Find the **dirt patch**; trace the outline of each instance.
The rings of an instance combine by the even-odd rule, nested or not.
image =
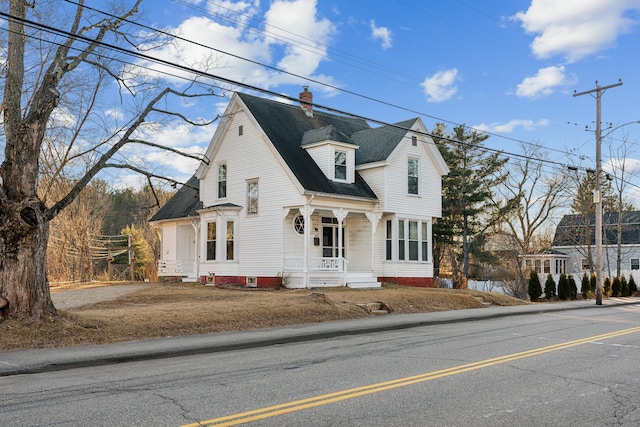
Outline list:
[[[164,284],[150,283],[141,289],[118,296],[111,300],[97,302],[65,310],[59,310],[60,316],[34,322],[0,321],[0,351],[108,343],[154,338],[265,328],[326,321],[347,320],[374,316],[357,304],[372,302],[383,302],[391,308],[393,313],[414,313],[484,307],[489,303],[499,305],[518,305],[526,302],[501,295],[468,290],[437,289],[388,286],[378,289],[327,288],[310,290],[277,290],[220,288],[191,284]],[[52,293],[61,292],[60,288],[52,288]],[[132,285],[128,283],[114,286]]]

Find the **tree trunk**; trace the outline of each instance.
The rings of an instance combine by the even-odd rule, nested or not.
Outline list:
[[[13,319],[38,318],[44,315],[57,315],[56,310],[51,300],[46,267],[46,252],[49,228],[49,223],[43,215],[45,208],[38,198],[32,197],[19,204],[12,202],[4,202],[0,208],[0,295],[8,301],[8,306],[3,309],[3,315]]]

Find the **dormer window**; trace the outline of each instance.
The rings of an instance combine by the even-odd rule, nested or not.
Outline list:
[[[344,151],[336,151],[334,156],[335,160],[335,173],[334,178],[338,180],[347,180],[347,153]]]

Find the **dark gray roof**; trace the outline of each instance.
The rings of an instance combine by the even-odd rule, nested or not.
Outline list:
[[[587,244],[586,229],[587,218],[580,214],[571,214],[563,217],[557,227],[554,237],[553,246],[578,246]],[[622,227],[622,244],[640,244],[640,211],[629,211],[621,213]],[[617,244],[617,226],[619,215],[617,212],[603,213],[603,245],[613,245]],[[591,244],[595,246],[595,215],[591,215],[588,219],[590,231],[590,236]]]
[[[199,197],[199,179],[194,175],[180,188],[172,198],[153,215],[150,221],[158,221],[162,220],[189,217],[198,215],[196,211],[202,207]]]
[[[418,119],[416,118],[390,125],[387,125],[372,129],[363,130],[351,136],[352,140],[360,147],[356,152],[356,164],[362,164],[376,162],[386,160],[407,133],[407,129],[411,128]]]
[[[370,128],[366,120],[315,111],[310,118],[300,106],[287,104],[266,99],[242,93],[237,94],[243,101],[300,183],[307,191],[365,198],[374,200],[378,197],[357,172],[354,184],[336,182],[328,179],[308,153],[301,146],[305,132],[315,129],[331,126],[346,136],[350,136],[357,132]]]
[[[329,140],[332,141],[341,142],[355,145],[351,139],[333,125],[329,125],[319,128],[310,130],[305,132],[302,139],[301,145],[304,146],[306,145]]]
[[[242,93],[237,93],[298,180],[307,191],[376,200],[377,196],[356,171],[354,184],[333,181],[327,178],[302,145],[328,140],[354,144],[360,147],[356,152],[356,164],[360,164],[386,160],[417,119],[413,119],[372,129],[365,120],[317,111],[310,117],[300,106],[287,104]],[[152,217],[151,221],[197,216],[197,210],[202,208],[198,195],[199,187],[199,180],[194,176]]]

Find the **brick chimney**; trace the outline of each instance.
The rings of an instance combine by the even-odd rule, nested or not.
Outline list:
[[[312,117],[313,115],[313,108],[312,106],[313,96],[312,92],[308,91],[309,86],[303,86],[303,91],[299,95],[300,102],[300,106],[304,109],[307,116]]]

